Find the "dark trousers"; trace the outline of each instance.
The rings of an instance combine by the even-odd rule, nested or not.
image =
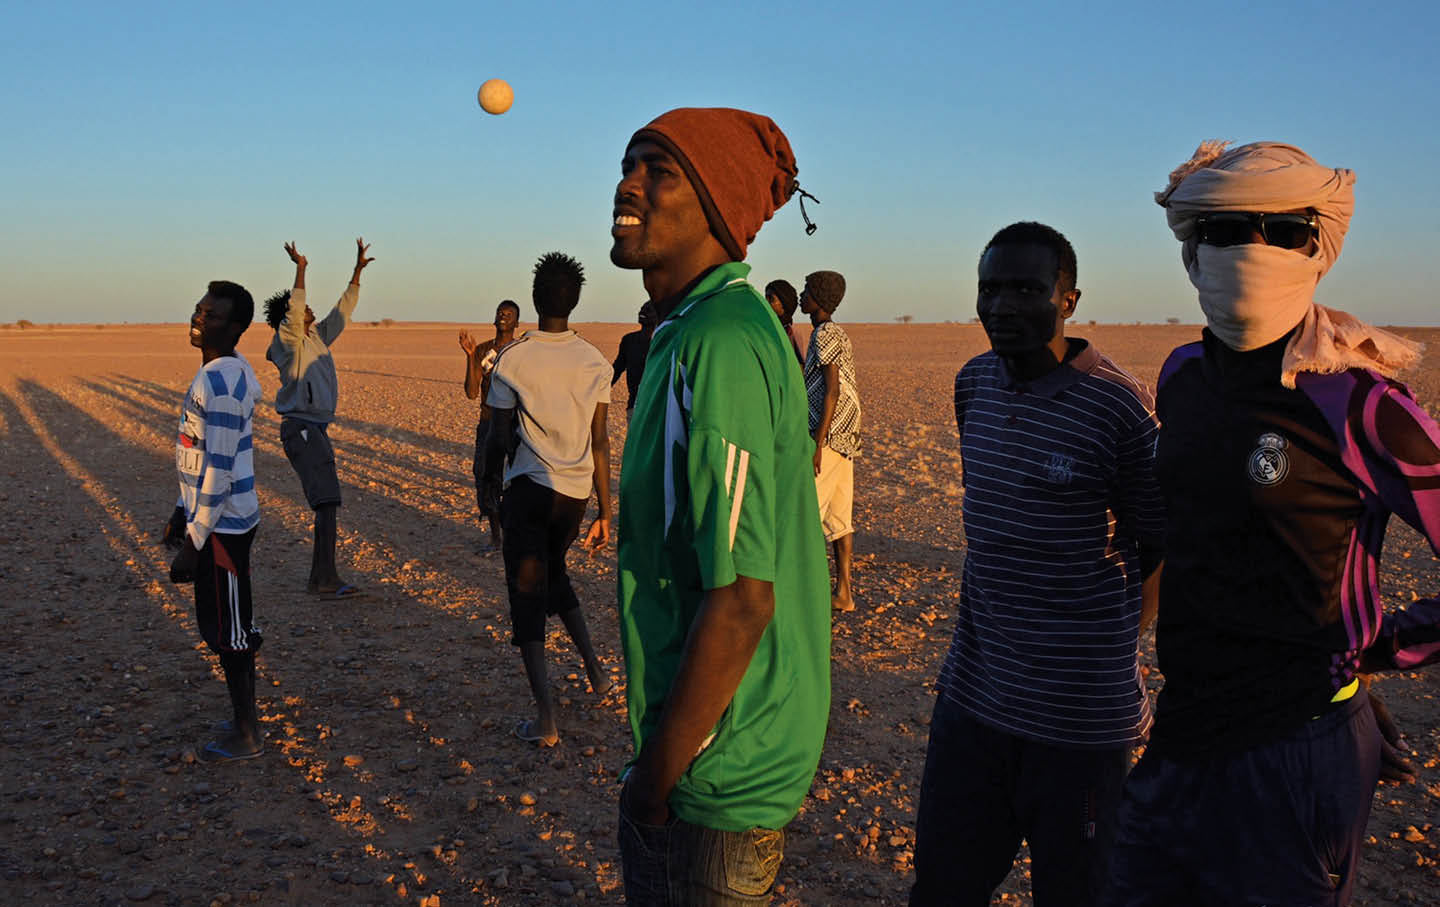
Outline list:
[[[783,854],[784,830],[756,828],[735,833],[691,824],[673,817],[666,826],[644,825],[629,818],[622,805],[619,818],[619,834],[626,904],[647,907],[740,907],[769,904]]]
[[[486,493],[487,488],[484,479],[487,468],[487,452],[489,432],[491,420],[487,418],[477,422],[474,454],[472,464],[472,471],[476,491],[477,505],[482,517],[493,518],[500,516],[498,497]]]
[[[544,629],[547,616],[561,614],[580,605],[567,573],[566,560],[568,549],[578,536],[588,501],[563,495],[526,477],[518,477],[512,481],[502,496],[500,507],[503,534],[502,548],[512,621],[512,643],[518,646],[544,640]]]
[[[909,902],[913,905],[989,905],[994,890],[1010,872],[1022,839],[1029,841],[1032,860],[1032,889],[1036,907],[1097,904],[1107,862],[1107,852],[1131,748],[1079,749],[1044,745],[995,729],[976,720],[942,693],[934,710],[917,814],[916,879]]]
[[[1182,761],[1172,760],[1148,751],[1126,782],[1105,904],[1117,907],[1208,907],[1212,905],[1269,905],[1273,907],[1335,907],[1349,903],[1379,770],[1380,738],[1367,697],[1363,691],[1281,739],[1234,754]]]

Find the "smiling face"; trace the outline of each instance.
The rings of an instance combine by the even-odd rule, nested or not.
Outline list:
[[[518,325],[519,315],[518,306],[501,304],[496,310],[494,324],[498,331],[502,333],[513,332]]]
[[[620,268],[649,270],[671,267],[692,257],[709,242],[715,242],[697,194],[685,172],[670,154],[653,142],[639,141],[628,148],[622,161],[622,176],[615,193],[611,234],[613,239],[611,261]]]
[[[231,321],[232,301],[208,293],[197,302],[189,324],[189,339],[192,347],[220,351],[229,350],[233,347],[239,335],[239,326]]]
[[[1057,256],[1053,250],[1041,244],[1020,243],[992,246],[982,257],[979,268],[977,313],[995,352],[1003,356],[1021,356],[1038,352],[1063,336],[1063,322],[1072,312],[1079,292],[1061,285]]]

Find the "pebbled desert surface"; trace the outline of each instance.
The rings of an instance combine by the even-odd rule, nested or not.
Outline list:
[[[457,325],[355,323],[333,346],[342,388],[333,437],[345,499],[340,515],[342,572],[370,594],[365,600],[324,601],[303,593],[310,552],[310,512],[279,446],[275,370],[263,359],[269,331],[255,325],[241,344],[266,390],[255,419],[255,463],[263,517],[253,555],[256,619],[266,638],[259,655],[260,706],[268,750],[260,760],[211,768],[193,760],[229,707],[216,660],[198,643],[190,589],[171,586],[159,533],[176,497],[172,445],[180,398],[200,361],[182,325],[41,327],[0,331],[0,661],[0,904],[552,904],[620,901],[616,824],[617,776],[631,753],[622,684],[602,699],[590,695],[570,641],[553,621],[548,648],[563,740],[545,751],[510,736],[531,702],[509,635],[501,558],[485,554],[469,471],[477,404],[464,399]],[[954,622],[964,548],[959,453],[950,400],[954,372],[986,345],[978,325],[851,325],[865,410],[865,448],[856,468],[856,611],[834,619],[831,726],[817,778],[789,833],[776,904],[903,904],[912,878],[913,824],[936,676]],[[1376,684],[1403,728],[1420,769],[1417,783],[1377,791],[1356,905],[1440,904],[1440,672],[1387,675]],[[1170,348],[1199,336],[1195,326],[1077,326],[1071,329],[1150,383]],[[605,663],[620,678],[612,549],[592,558],[575,553],[571,570]],[[1440,592],[1440,568],[1423,539],[1395,520],[1385,551],[1384,587],[1392,603]],[[1440,397],[1440,329],[1416,329],[1431,351],[1411,382],[1433,415]],[[609,434],[618,477],[626,432],[623,382],[615,388]],[[586,324],[579,331],[609,357],[630,325]],[[996,903],[1030,904],[1023,856]]]

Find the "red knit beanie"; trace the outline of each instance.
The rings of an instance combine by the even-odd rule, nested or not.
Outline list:
[[[769,117],[741,110],[726,108],[677,108],[661,115],[634,134],[626,148],[642,141],[651,141],[665,149],[688,174],[713,232],[734,261],[743,260],[760,227],[796,192],[798,168],[787,137]]]

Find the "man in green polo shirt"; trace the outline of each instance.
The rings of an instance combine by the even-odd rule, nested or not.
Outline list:
[[[829,710],[829,576],[815,490],[805,388],[789,341],[770,307],[746,279],[745,250],[763,223],[796,190],[795,163],[787,138],[768,118],[735,109],[673,109],[634,134],[627,148],[615,197],[612,262],[640,271],[658,317],[626,444],[619,505],[620,628],[627,668],[629,716],[636,747],[620,802],[620,839],[627,901],[648,904],[751,904],[768,902],[779,869],[785,826],[798,810],[818,766]]]

